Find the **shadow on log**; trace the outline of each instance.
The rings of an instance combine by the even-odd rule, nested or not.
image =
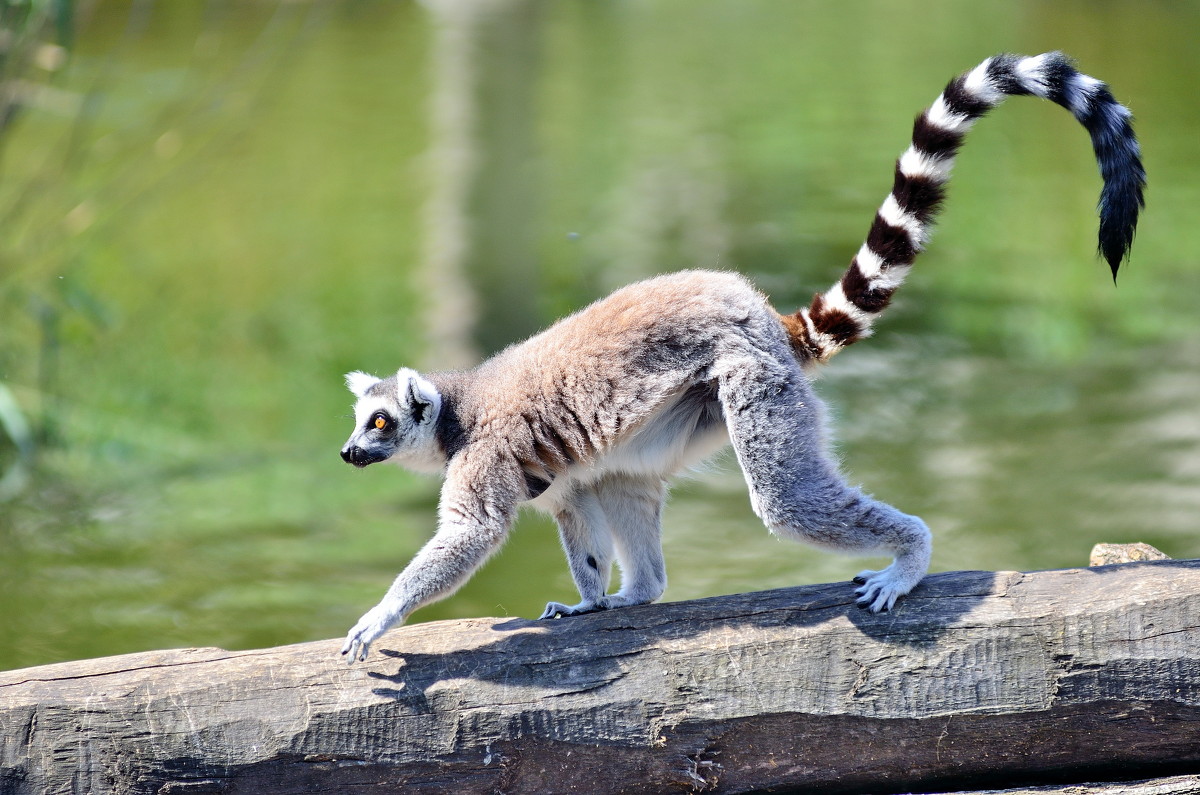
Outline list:
[[[418,624],[385,634],[367,662],[348,667],[335,640],[245,652],[197,649],[137,654],[0,673],[0,793],[87,792],[153,793],[448,792],[593,793],[781,790],[822,793],[939,791],[1142,778],[1200,773],[1200,561],[1166,560],[1047,572],[956,572],[931,575],[891,613],[871,614],[854,608],[852,584],[821,585],[647,606],[552,621],[479,619]]]

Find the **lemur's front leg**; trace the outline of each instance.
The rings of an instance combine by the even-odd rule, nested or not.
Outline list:
[[[571,507],[558,515],[560,531],[574,578],[582,598],[580,605],[568,606],[553,602],[548,604],[542,618],[577,615],[613,608],[650,603],[658,599],[666,588],[666,575],[661,546],[660,515],[666,489],[660,478],[615,474],[608,474],[580,496],[572,496]],[[621,588],[616,594],[606,594],[614,551],[621,570]]]
[[[564,506],[555,513],[561,540],[573,578],[581,597],[580,603],[570,606],[556,602],[549,602],[540,618],[544,619],[582,614],[604,609],[608,606],[605,598],[611,575],[613,556],[613,541],[608,522],[594,489],[590,486],[579,485],[567,498]]]
[[[366,659],[371,644],[390,627],[403,621],[416,609],[453,593],[502,544],[516,512],[517,494],[513,474],[498,466],[482,467],[468,459],[458,459],[448,469],[439,507],[439,529],[396,579],[379,604],[367,612],[349,632],[340,652],[352,661]]]

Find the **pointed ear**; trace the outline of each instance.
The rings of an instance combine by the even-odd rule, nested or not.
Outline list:
[[[360,398],[364,396],[369,389],[377,383],[379,383],[381,379],[361,371],[353,371],[345,375],[345,382],[348,389],[355,395]]]
[[[441,397],[436,387],[417,372],[408,368],[401,368],[397,373],[398,391],[405,396],[411,410],[414,421],[418,423],[422,423],[437,416],[441,406]]]

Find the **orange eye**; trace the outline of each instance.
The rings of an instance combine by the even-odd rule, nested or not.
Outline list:
[[[375,417],[374,425],[377,429],[382,430],[386,427],[387,421],[385,417],[381,415]]]

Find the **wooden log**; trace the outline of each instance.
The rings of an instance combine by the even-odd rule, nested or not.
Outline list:
[[[1186,775],[1149,780],[1042,786],[998,790],[974,791],[967,793],[949,793],[945,795],[1197,795],[1200,791],[1200,776]]]
[[[1169,560],[1046,572],[960,572],[931,575],[891,613],[875,615],[855,608],[850,583],[795,588],[633,608],[553,621],[478,619],[413,625],[386,634],[365,664],[346,665],[334,640],[255,651],[200,649],[154,652],[0,673],[0,794],[55,793],[545,792],[634,793],[784,789],[822,793],[935,791],[1153,777],[1200,773],[1200,561]]]

